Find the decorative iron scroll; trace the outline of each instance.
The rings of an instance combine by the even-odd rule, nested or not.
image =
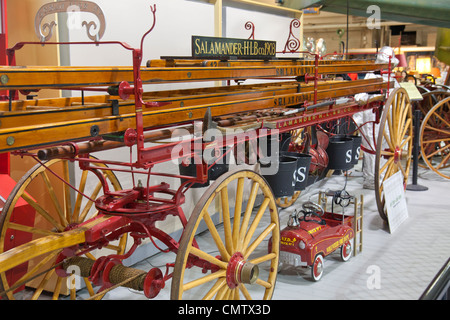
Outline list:
[[[56,25],[56,21],[50,21],[52,22],[42,24],[42,22],[46,16],[53,14],[66,12],[70,15],[68,21],[69,29],[71,24],[75,27],[81,28],[82,27],[86,27],[86,31],[89,38],[93,41],[98,41],[103,37],[106,27],[105,17],[103,11],[97,4],[90,1],[81,1],[72,0],[68,1],[61,1],[49,3],[42,6],[38,11],[35,18],[35,32],[41,42],[46,42],[53,36],[53,30]],[[89,22],[80,20],[80,26],[75,26],[78,21],[73,17],[75,17],[82,12],[88,12],[97,16],[100,26],[97,26],[96,22],[92,21]],[[98,33],[94,33],[97,29]]]
[[[246,21],[245,28],[247,30],[252,30],[250,37],[248,39],[256,40],[255,39],[255,35],[254,37],[255,32],[255,28],[254,24],[250,21],[248,21],[247,23]]]
[[[284,48],[283,53],[288,53],[286,52],[295,53],[300,47],[301,43],[299,39],[294,35],[293,28],[299,28],[301,24],[299,20],[297,19],[293,19],[290,24],[290,28],[289,35]]]

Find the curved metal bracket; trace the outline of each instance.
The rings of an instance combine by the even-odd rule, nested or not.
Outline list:
[[[35,17],[35,33],[41,42],[46,42],[52,38],[54,27],[57,25],[55,21],[50,21],[52,22],[42,24],[45,17],[53,14],[66,12],[74,16],[69,16],[67,24],[68,24],[69,29],[71,25],[76,28],[86,27],[86,31],[90,40],[97,42],[102,38],[105,32],[106,26],[105,17],[103,11],[96,3],[89,1],[77,1],[72,0],[68,1],[61,1],[48,3],[42,6],[38,11]],[[76,25],[78,21],[74,18],[82,12],[88,12],[94,14],[99,20],[99,26],[93,21],[88,22],[80,20],[80,25]],[[91,32],[97,30],[97,33]]]

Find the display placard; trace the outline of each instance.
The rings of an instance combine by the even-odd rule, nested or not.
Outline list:
[[[385,203],[387,210],[388,221],[390,233],[393,233],[408,217],[408,213],[403,182],[403,176],[401,171],[399,171],[384,181],[383,186],[384,193],[385,199]]]
[[[224,38],[214,37],[192,36],[192,56],[195,58],[220,59],[229,59],[233,58],[238,59],[270,59],[276,56],[276,41],[267,41],[247,39]]]
[[[410,99],[410,100],[414,101],[423,100],[423,98],[421,94],[414,83],[408,82],[404,82],[400,83],[400,86],[406,90]]]

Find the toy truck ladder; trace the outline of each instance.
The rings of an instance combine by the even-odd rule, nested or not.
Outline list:
[[[354,235],[353,257],[354,256],[358,255],[357,254],[362,252],[363,244],[363,205],[364,201],[363,199],[363,195],[361,194],[359,203],[357,197],[354,197],[353,204],[354,202],[354,218],[353,225],[355,237]]]
[[[354,236],[353,257],[362,252],[363,244],[363,213],[364,201],[363,196],[361,193],[359,200],[356,196],[352,198],[348,205],[354,205],[353,222]],[[325,192],[319,192],[318,199],[318,204],[327,212],[327,196],[330,196]]]

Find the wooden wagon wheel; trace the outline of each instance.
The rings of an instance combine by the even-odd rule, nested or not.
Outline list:
[[[301,191],[295,191],[293,195],[289,197],[282,197],[276,198],[276,203],[279,207],[283,208],[287,208],[294,204],[300,195],[301,193]]]
[[[422,157],[428,167],[441,176],[450,180],[450,173],[445,169],[449,167],[450,149],[450,96],[435,105],[426,115],[422,122],[420,132],[420,144]]]
[[[69,161],[56,159],[48,161],[44,165],[38,164],[29,170],[16,185],[7,200],[0,216],[0,253],[11,251],[18,245],[56,235],[70,236],[70,230],[97,214],[93,202],[86,199],[79,194],[71,194],[71,188],[61,180],[69,181]],[[55,272],[56,259],[65,247],[61,247],[35,258],[31,258],[19,266],[5,272],[0,273],[0,292],[6,292],[7,299],[39,299],[44,292],[52,292],[54,300],[70,293],[71,298],[76,298],[76,291],[67,289],[65,278],[59,277]],[[96,198],[102,190],[102,186],[97,177],[88,171],[77,170],[77,190],[87,195],[92,199]],[[88,258],[95,260],[95,255],[100,254],[124,253],[127,235],[124,235],[118,243],[84,255]],[[121,186],[115,175],[110,171],[105,170],[104,175],[115,190],[120,190]],[[28,204],[33,208],[33,214],[20,217],[14,206]],[[85,284],[90,293],[94,294],[92,284],[85,278]],[[21,289],[25,287],[33,290],[26,290],[26,296],[22,291],[18,292],[14,288],[20,285]],[[56,176],[51,172],[59,173],[61,179]],[[92,164],[96,166],[106,166],[102,164]],[[40,248],[36,246],[35,250],[39,252]],[[27,297],[29,292],[32,297]]]
[[[413,142],[412,110],[410,100],[406,90],[402,88],[398,88],[393,91],[386,102],[381,119],[378,133],[375,163],[375,191],[376,201],[379,213],[383,220],[387,220],[384,195],[383,192],[383,182],[394,174],[401,170],[405,187],[408,178],[410,167]]]
[[[422,114],[422,120],[426,116],[431,109],[438,103],[444,99],[450,96],[450,92],[441,90],[437,90],[429,91],[429,92],[422,94],[423,100],[418,103],[418,107]],[[433,152],[433,145],[429,144],[427,148],[423,148],[423,151],[419,155],[420,159],[422,157],[422,153],[429,154]],[[433,136],[434,132],[426,128],[423,134],[425,136],[429,135]],[[435,118],[429,118],[429,127],[435,127],[434,120],[435,122]],[[418,164],[422,167],[427,168],[427,165],[423,165],[422,162]]]
[[[423,100],[418,103],[418,107],[421,111],[422,113],[422,117],[425,117],[428,112],[439,102],[444,99],[450,96],[450,92],[445,90],[439,89],[422,93],[422,96]]]
[[[270,299],[273,293],[278,268],[280,235],[277,207],[271,189],[263,178],[257,173],[247,170],[237,170],[223,175],[210,186],[195,207],[183,234],[176,259],[171,292],[171,299],[238,299],[243,297],[247,299]],[[202,259],[210,265],[211,273],[204,274],[200,268],[189,265],[193,257],[197,257]],[[223,220],[223,226],[216,227],[213,220],[218,214],[214,215],[216,204]],[[194,236],[199,232],[202,225],[206,225],[208,233],[204,233],[202,239],[196,238],[198,246],[194,244]],[[255,201],[258,195],[263,195],[262,205],[258,206]],[[266,241],[271,237],[270,252]]]

